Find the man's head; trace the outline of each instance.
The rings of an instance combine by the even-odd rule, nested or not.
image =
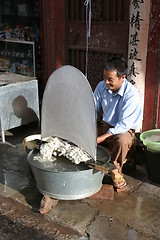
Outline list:
[[[127,64],[125,60],[117,57],[114,57],[107,62],[104,67],[104,81],[105,81],[108,88],[114,92],[117,92],[121,86],[125,77],[126,77],[127,73]]]

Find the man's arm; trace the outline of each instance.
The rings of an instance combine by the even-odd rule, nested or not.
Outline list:
[[[106,140],[104,139],[106,139],[114,134],[110,133],[112,132],[108,132],[102,135],[97,137],[97,144],[101,143],[102,142]]]
[[[94,91],[94,98],[96,109],[96,118],[98,119],[99,114],[101,107],[102,109],[102,103],[101,94],[102,88],[101,90],[102,86],[101,87],[102,83],[102,80],[96,87],[96,89]]]

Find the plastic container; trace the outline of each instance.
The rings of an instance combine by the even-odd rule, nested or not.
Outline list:
[[[27,154],[32,150],[33,150],[33,146],[32,141],[36,140],[38,140],[36,139],[41,140],[41,134],[33,134],[35,135],[26,136],[28,137],[24,138],[23,142],[24,150]]]
[[[140,136],[140,138],[145,146],[146,146],[148,150],[159,152],[160,152],[160,129],[152,129],[154,130],[150,130],[143,132]]]
[[[26,136],[28,137],[24,138],[23,142],[24,150],[27,154],[32,150],[35,148],[36,142],[38,140],[42,141],[40,140],[46,141],[50,139],[50,137],[43,138],[42,140],[41,135],[42,134],[33,134],[35,135]]]
[[[141,141],[142,139],[143,144],[145,147],[145,157],[147,170],[148,178],[153,181],[156,182],[160,183],[160,129],[152,129],[154,130],[149,130],[145,132],[143,132],[140,136]]]

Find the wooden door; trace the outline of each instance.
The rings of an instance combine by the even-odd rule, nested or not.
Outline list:
[[[92,10],[91,33],[91,37],[89,38],[88,49],[87,77],[90,83],[93,90],[99,81],[102,80],[103,72],[103,67],[108,58],[112,56],[122,56],[127,59],[128,47],[128,40],[129,18],[129,0],[92,0]],[[86,9],[84,5],[85,1],[79,0],[67,0],[67,18],[67,30],[66,37],[67,59],[67,63],[78,68],[85,74],[86,62]]]

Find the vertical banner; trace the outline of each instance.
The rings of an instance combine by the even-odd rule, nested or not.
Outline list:
[[[141,96],[142,102],[142,107],[144,104],[144,95],[145,83],[146,63],[147,53],[148,35],[150,7],[150,0],[131,0],[130,5],[130,20],[129,27],[130,25],[129,33],[129,37],[128,58],[128,81],[129,81],[134,85],[135,85],[139,92]]]

